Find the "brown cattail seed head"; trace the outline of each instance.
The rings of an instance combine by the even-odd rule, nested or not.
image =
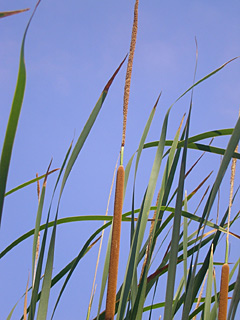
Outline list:
[[[117,286],[118,266],[119,257],[120,241],[121,225],[122,217],[123,197],[124,187],[124,174],[125,176],[124,166],[120,165],[117,172],[116,185],[115,195],[114,210],[113,224],[112,233],[111,247],[109,267],[108,285],[107,294],[106,307],[105,316],[105,320],[112,320],[114,319],[116,299],[116,290]]]

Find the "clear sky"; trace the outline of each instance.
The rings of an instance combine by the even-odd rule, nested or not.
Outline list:
[[[133,13],[134,1],[70,1],[42,0],[30,27],[26,41],[25,53],[27,73],[27,82],[24,101],[15,142],[7,186],[8,190],[45,172],[52,157],[52,168],[59,168],[73,138],[77,139],[105,84],[129,50]],[[124,161],[125,165],[136,149],[147,119],[161,90],[162,94],[148,141],[159,139],[162,121],[168,108],[192,83],[195,64],[195,37],[197,38],[199,53],[197,79],[201,78],[231,59],[240,55],[240,1],[145,1],[139,0],[139,27],[133,71]],[[113,172],[120,148],[122,124],[122,105],[126,63],[116,78],[90,135],[73,169],[64,192],[60,209],[60,217],[105,213]],[[194,94],[190,136],[209,130],[235,127],[240,103],[240,63],[237,59],[219,73],[197,87]],[[27,0],[21,1],[1,1],[0,12],[30,7],[31,11],[0,20],[0,57],[0,92],[1,98],[0,111],[0,144],[2,145],[17,78],[20,49],[23,34],[35,2]],[[1,319],[5,319],[13,306],[24,292],[31,267],[32,238],[5,256],[0,263],[1,284],[0,299]],[[34,227],[37,208],[36,185],[32,185],[6,198],[0,236],[0,251],[19,236]],[[85,319],[87,311],[98,248],[94,247],[80,263],[65,292],[56,313],[56,319]],[[75,257],[87,239],[101,224],[97,222],[84,222],[58,227],[54,270],[55,274]],[[154,151],[144,151],[136,192],[136,207],[140,204],[150,172]],[[219,165],[220,157],[211,155],[203,160],[200,170],[195,170],[193,179],[187,183],[186,187],[190,193],[202,178]],[[183,115],[189,108],[190,94],[175,105],[171,113],[167,138],[172,139]],[[96,299],[94,300],[92,316],[96,314],[104,253],[108,233],[106,233],[97,281]],[[122,237],[120,268],[125,266],[124,248],[129,246],[128,227],[127,223],[122,228],[126,237]],[[49,176],[43,223],[46,218],[47,210],[56,175]],[[129,187],[123,211],[131,210],[131,187]],[[193,150],[189,156],[188,168],[201,153]],[[12,319],[19,319],[23,304],[21,300]],[[60,287],[53,290],[50,307],[52,307]],[[226,146],[226,140],[217,140],[213,145]],[[220,253],[216,260],[224,259]],[[232,244],[232,252],[238,247]],[[109,213],[112,214],[112,200]],[[225,205],[220,213],[225,212]]]

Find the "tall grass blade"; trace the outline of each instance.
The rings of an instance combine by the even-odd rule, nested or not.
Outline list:
[[[208,276],[206,292],[205,302],[204,313],[204,320],[208,320],[210,317],[211,298],[212,292],[213,273],[213,249],[211,246],[211,252],[210,256],[208,272]]]
[[[172,236],[171,243],[171,247],[169,261],[167,283],[165,301],[164,320],[168,320],[172,319],[172,314],[173,294],[174,290],[175,280],[177,261],[177,257],[179,237],[180,228],[181,220],[181,211],[183,194],[185,174],[187,151],[188,136],[189,134],[190,119],[192,103],[191,103],[186,125],[187,126],[186,131],[186,135],[181,164],[180,171],[177,196],[175,208],[175,214],[173,224]]]
[[[125,199],[126,190],[129,176],[130,172],[130,171],[132,164],[135,154],[136,153],[134,153],[128,162],[125,169],[125,173],[124,188],[124,195],[123,199]]]
[[[188,148],[190,149],[202,151],[220,155],[224,155],[225,153],[225,149],[207,145],[203,144],[195,143],[188,143]],[[144,146],[144,150],[146,148],[157,147],[158,143],[158,141],[153,141],[155,142],[150,142],[145,144]],[[235,152],[234,152],[232,156],[233,158],[240,159],[240,154]],[[165,144],[166,146],[170,146],[172,145],[172,141],[168,140],[167,139]],[[183,146],[182,142],[179,142],[178,144],[178,148],[182,148]],[[168,150],[164,155],[164,157],[168,154]]]
[[[237,267],[238,267],[240,262],[240,257],[235,264],[234,265],[234,266],[231,271],[229,275],[229,280],[230,282],[235,272]]]
[[[112,217],[111,216],[99,215],[89,215],[85,216],[75,216],[63,218],[57,220],[57,224],[61,224],[77,222],[84,221],[112,221]],[[22,242],[30,237],[34,234],[34,229],[32,229],[21,236],[15,240],[3,250],[0,254],[0,259],[4,257],[11,250]],[[182,215],[187,218],[197,222],[200,223],[201,221],[201,217],[196,216],[196,215],[189,212],[182,211]],[[226,229],[222,228],[222,227],[217,225],[210,221],[206,221],[206,225],[210,227],[220,231],[226,233]],[[172,218],[175,211],[175,209],[171,207],[167,207],[163,206],[161,208],[162,211],[166,211],[170,212],[174,213],[169,217]],[[124,221],[132,221],[127,218],[127,217],[131,215],[132,211],[131,211],[124,213],[122,219]],[[54,226],[54,221],[50,221],[48,225],[48,229],[49,228]],[[44,224],[40,226],[40,231],[44,230],[46,226],[46,224]],[[133,214],[139,213],[140,209],[135,209]],[[231,232],[229,233],[238,238],[240,236],[235,234]],[[155,210],[158,208],[154,206],[149,209],[151,210]]]
[[[188,233],[188,222],[186,217],[184,217],[183,220],[183,255],[184,273],[184,283],[185,289],[186,291],[187,283],[187,251]],[[185,190],[184,208],[185,211],[187,211],[187,194]]]
[[[100,111],[104,101],[108,93],[108,91],[114,79],[125,61],[127,56],[126,56],[120,64],[106,85],[101,94],[87,121],[81,133],[73,150],[69,160],[67,164],[65,172],[63,177],[62,184],[60,192],[60,198],[62,193],[68,177],[75,162],[85,142],[98,115]]]
[[[31,300],[29,309],[29,313],[28,320],[34,320],[35,314],[38,295],[39,285],[40,285],[41,273],[45,248],[47,236],[47,232],[48,224],[46,224],[46,226],[45,231],[43,235],[41,248],[39,256],[38,261],[35,278],[34,282],[34,286],[32,292]]]
[[[24,57],[25,49],[25,43],[27,32],[29,28],[32,19],[34,15],[41,0],[39,0],[36,5],[34,10],[30,18],[24,33],[22,42],[21,46],[19,67],[18,76],[15,92],[10,113],[3,146],[0,163],[0,226],[1,226],[3,206],[4,204],[4,196],[5,192],[9,168],[13,147],[18,124],[18,122],[21,111],[24,95],[26,82],[26,78],[25,55]]]
[[[217,286],[216,282],[216,278],[215,269],[213,269],[214,272],[213,273],[214,289],[214,295],[215,301],[210,314],[210,318],[208,319],[212,320],[215,320],[217,318],[218,302]]]
[[[111,223],[109,222],[102,226],[95,232],[91,235],[85,243],[78,255],[72,262],[69,266],[70,266],[70,269],[68,274],[61,289],[56,302],[54,308],[51,318],[52,319],[53,317],[59,302],[62,295],[66,287],[66,286],[72,275],[80,260],[81,260],[88,250],[88,248],[90,244],[93,240],[100,232],[108,227]]]
[[[41,320],[47,318],[48,305],[50,293],[52,278],[53,265],[54,255],[55,245],[56,231],[58,214],[61,195],[59,198],[53,229],[50,242],[45,270],[44,275],[41,294],[40,299],[37,316],[37,320]],[[59,173],[53,193],[52,197],[52,201],[55,193],[55,192],[64,168],[70,153],[72,147],[72,143],[71,143],[64,160],[61,169]],[[47,220],[46,227],[47,227],[49,221],[52,203],[51,201],[50,205]],[[46,228],[44,233],[47,233],[47,228]],[[43,248],[46,245],[44,244]]]
[[[24,314],[24,320],[27,320],[27,301],[28,293],[29,279],[29,274],[28,277],[27,284],[26,288],[24,300],[24,312],[23,310]]]
[[[38,238],[40,229],[40,225],[42,214],[44,201],[45,197],[45,193],[47,180],[48,173],[50,169],[51,163],[50,163],[46,173],[43,185],[38,207],[37,213],[35,226],[34,233],[33,245],[32,254],[32,286],[34,286],[35,270],[35,265],[37,248]]]
[[[142,153],[143,147],[149,131],[159,100],[161,96],[161,93],[160,93],[147,121],[146,125],[145,127],[138,147],[136,160],[135,167],[134,178],[133,187],[132,204],[131,225],[131,243],[132,243],[134,235],[134,228],[135,230],[134,221],[134,209],[135,205],[134,200],[135,189],[136,179],[139,161]],[[135,271],[132,282],[131,289],[131,299],[132,305],[134,305],[137,294],[137,272]]]
[[[121,63],[105,87],[86,124],[85,125],[75,146],[66,167],[65,173],[63,177],[62,184],[60,192],[58,207],[59,207],[61,197],[66,181],[75,162],[92,127],[100,110],[108,92],[108,90],[126,58],[121,62]],[[47,309],[50,290],[51,284],[51,280],[53,260],[54,253],[55,239],[57,220],[58,212],[58,208],[57,211],[53,231],[50,244],[49,252],[46,269],[47,269],[47,274],[45,278],[43,278],[47,280],[43,284],[43,290],[44,296],[42,304],[40,299],[40,310],[38,315],[39,319],[47,314]],[[53,314],[54,314],[56,307],[58,302],[57,302],[54,309]]]
[[[75,162],[83,146],[100,110],[107,95],[109,89],[115,77],[119,71],[126,58],[126,56],[108,82],[105,87],[91,114],[86,123],[83,129],[73,150],[69,160],[67,164],[65,172],[63,178],[59,198],[58,207],[59,207],[61,196],[68,177]],[[57,210],[56,217],[50,246],[49,257],[49,267],[48,269],[50,273],[51,271],[50,265],[53,263],[54,246],[55,240],[55,231],[57,223],[58,208]],[[64,284],[56,303],[52,316],[55,311],[59,300],[68,280]],[[71,275],[76,266],[82,255],[82,251],[76,260],[76,265],[75,264],[69,274]],[[50,286],[49,281],[50,277],[48,277],[46,288],[46,293],[49,294]],[[45,301],[48,300],[48,296]],[[42,312],[46,312],[46,309]],[[46,303],[43,304],[46,305]]]
[[[75,257],[71,262],[70,262],[56,275],[52,279],[51,284],[51,288],[61,280],[67,273],[70,270],[74,263],[76,259]],[[85,252],[85,255],[93,246],[100,238],[99,236],[93,243],[91,243]],[[38,294],[37,301],[39,301],[41,296],[41,292],[42,294],[41,290]],[[27,312],[29,312],[30,307],[28,307]],[[33,288],[31,286],[28,291],[29,291]],[[22,320],[23,320],[23,315],[21,319]]]
[[[28,317],[29,320],[33,320],[35,316],[36,307],[37,301],[38,303],[39,298],[38,294],[41,277],[41,273],[43,264],[43,260],[45,251],[47,235],[48,230],[48,226],[50,215],[52,204],[56,190],[65,166],[70,153],[72,146],[72,142],[67,152],[60,170],[56,181],[51,200],[48,212],[46,224],[45,224],[43,237],[39,256],[34,280],[34,285],[32,289],[32,293],[30,305],[28,309],[29,316]],[[56,218],[54,224],[55,227],[56,222]],[[51,166],[49,166],[48,171],[50,167]],[[41,199],[40,197],[40,201],[41,203]],[[46,177],[48,176],[47,174]],[[48,278],[48,273],[47,276]]]
[[[144,250],[146,251],[142,269],[142,273],[146,278],[142,280],[142,275],[140,277],[141,281],[143,281],[142,290],[137,294],[140,296],[139,300],[142,304],[139,309],[139,313],[143,308],[143,304],[145,300],[146,296],[147,283],[147,275],[150,265],[150,263],[154,249],[157,237],[157,233],[160,229],[161,219],[162,221],[162,215],[164,211],[161,210],[161,206],[163,199],[163,197],[167,198],[168,190],[170,190],[170,186],[172,183],[172,179],[170,178],[170,174],[171,170],[177,168],[175,167],[173,168],[174,159],[179,155],[175,155],[177,144],[179,138],[180,132],[184,118],[183,116],[180,126],[177,131],[172,144],[164,171],[161,185],[160,190],[158,194],[157,201],[157,207],[155,211],[154,210],[153,220],[150,228],[149,237],[146,243],[145,243],[139,257],[139,259],[142,255],[142,251]],[[155,291],[156,293],[156,286]],[[156,284],[157,287],[157,281]],[[167,188],[167,193],[166,191]],[[136,302],[135,305],[136,307]]]
[[[192,304],[202,283],[208,268],[211,251],[211,249],[210,248],[208,252],[206,255],[203,263],[202,266],[195,277],[195,278],[189,281],[189,289],[187,293],[189,295],[186,299],[186,293],[183,294],[179,300],[177,305],[176,312],[184,302],[184,308],[188,307],[188,310],[182,310],[188,315],[189,315]],[[212,238],[212,241],[211,246],[213,246],[213,252],[214,252],[220,237],[221,233],[219,229]],[[219,226],[223,227],[228,216],[228,209],[227,209],[223,217]],[[192,253],[194,253],[202,247],[202,242],[203,244],[204,240],[201,240],[201,241],[198,245],[193,248],[194,252]],[[233,202],[238,192],[239,187],[235,193],[233,200]],[[192,318],[195,314],[195,311],[191,314]],[[201,235],[200,240],[202,237]],[[199,229],[198,232],[199,234]]]
[[[217,73],[230,63],[234,61],[240,57],[236,57],[232,59],[231,59],[218,68],[213,71],[207,75],[196,82],[190,87],[181,95],[177,98],[174,104],[181,99],[184,95],[190,91],[195,87],[204,81],[211,77]]]
[[[142,243],[143,238],[150,209],[154,193],[159,172],[161,164],[164,147],[166,136],[167,126],[170,109],[169,109],[166,114],[162,128],[161,136],[159,142],[158,148],[156,154],[152,168],[148,186],[141,209],[138,221],[136,227],[128,260],[127,265],[120,301],[117,316],[117,320],[122,319],[124,315],[126,308],[127,301],[131,284],[131,280],[135,271],[137,264],[137,259]]]
[[[123,319],[126,308],[127,303],[129,296],[129,288],[130,290],[133,274],[134,276],[135,269],[134,267],[136,263],[135,263],[137,247],[137,238],[140,232],[140,226],[143,214],[143,209],[145,201],[146,196],[146,192],[143,201],[138,219],[138,223],[137,223],[131,247],[130,254],[128,260],[127,267],[123,284],[121,289],[121,293],[119,303],[117,315],[117,320],[119,319]]]
[[[229,128],[227,129],[220,129],[208,131],[189,137],[188,142],[190,144],[201,141],[207,139],[211,138],[220,137],[231,136],[233,132],[234,128]],[[153,141],[144,145],[144,148],[147,148],[155,146],[156,147],[158,143],[158,141]],[[167,146],[171,146],[173,142],[172,140],[166,140],[165,145]],[[182,140],[178,142],[178,147],[184,147],[184,140]]]
[[[152,122],[156,109],[157,106],[160,98],[161,97],[161,93],[160,93],[154,106],[151,112],[146,124],[141,138],[140,141],[137,152],[135,168],[134,177],[134,186],[135,184],[136,176],[139,162],[142,152],[144,145],[146,139]]]
[[[25,187],[36,182],[40,181],[40,180],[45,178],[46,176],[46,174],[39,176],[24,183],[12,189],[5,193],[5,197]],[[49,175],[59,170],[59,168],[55,169],[54,169],[48,172],[48,176]]]
[[[7,320],[11,320],[12,318],[13,313],[18,304],[20,300],[18,301],[17,301],[12,309],[6,319]]]
[[[143,309],[144,304],[145,300],[145,294],[147,282],[147,275],[149,264],[149,255],[147,261],[147,262],[145,265],[143,273],[138,288],[137,294],[134,305],[133,306],[133,310],[131,316],[132,319],[142,319]]]
[[[177,289],[176,293],[174,297],[173,308],[173,312],[174,314],[177,305],[177,301],[178,301],[181,295],[182,291],[184,287],[185,279],[185,275],[184,275],[181,280]]]
[[[42,320],[47,318],[48,305],[50,292],[52,276],[53,267],[54,251],[55,246],[56,228],[56,223],[55,223],[52,234],[51,238],[50,243],[47,260],[44,275],[41,294],[40,299],[37,316],[37,320]]]
[[[208,219],[212,206],[217,194],[219,188],[228,166],[239,140],[240,136],[240,119],[238,119],[237,123],[231,136],[219,169],[217,176],[211,191],[202,216],[202,222],[199,226],[198,233],[202,224],[205,229],[205,223],[203,221]],[[194,284],[189,285],[189,290],[187,298],[189,302],[187,304],[185,300],[184,308],[189,308],[185,315],[189,313],[191,306],[192,302],[196,296],[199,286],[203,279],[205,273],[207,269],[207,265],[209,264],[209,253],[204,260],[204,264],[198,273]],[[193,276],[194,278],[198,258],[199,250],[198,250],[194,265]],[[212,249],[215,250],[215,244]],[[204,232],[204,228],[203,230],[202,232]],[[192,279],[191,281],[193,281],[193,277]],[[217,237],[216,240],[217,242]]]
[[[233,297],[232,295],[231,303],[229,309],[228,318],[226,319],[230,320],[234,320],[235,318],[236,313],[240,299],[240,268],[239,266],[238,274],[234,288]]]

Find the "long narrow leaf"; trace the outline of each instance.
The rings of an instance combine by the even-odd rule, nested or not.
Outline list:
[[[118,73],[126,59],[127,55],[120,64],[104,88],[99,98],[88,119],[83,129],[73,150],[69,160],[66,167],[65,174],[64,173],[60,194],[60,198],[71,170],[85,142],[98,115],[100,111],[104,101],[108,93],[108,91],[114,79]]]
[[[183,260],[184,268],[184,283],[185,289],[186,291],[187,281],[187,251],[188,233],[188,222],[186,217],[184,217],[183,236],[183,256],[184,262]],[[185,192],[184,210],[187,211],[187,193]]]
[[[86,215],[82,216],[75,216],[63,218],[57,220],[57,224],[61,224],[77,222],[86,221],[112,221],[112,216],[98,215],[90,215],[84,216]],[[6,254],[23,241],[27,239],[33,235],[34,233],[34,229],[32,229],[21,236],[15,240],[0,253],[0,259],[4,257]],[[182,211],[182,215],[187,218],[190,219],[199,223],[201,222],[201,218],[196,215],[189,212]],[[226,233],[226,229],[222,228],[222,227],[215,224],[210,221],[207,221],[206,224],[210,227],[220,231]],[[172,218],[175,211],[175,209],[171,207],[167,207],[167,209],[164,205],[161,209],[161,210],[170,212],[174,213],[169,217]],[[131,215],[131,211],[123,214],[122,221],[130,221],[130,218],[126,218],[130,215]],[[53,227],[54,223],[54,221],[50,221],[48,225],[48,228]],[[46,225],[44,224],[40,226],[40,231],[44,230]],[[240,236],[235,234],[231,232],[229,233],[237,238],[240,238],[238,237]],[[149,209],[153,211],[157,209],[158,208],[154,206]],[[135,208],[134,213],[139,213],[140,209],[136,209]]]
[[[39,256],[34,280],[34,285],[32,289],[32,293],[30,305],[28,309],[29,314],[28,319],[30,320],[34,320],[36,308],[36,305],[38,301],[38,294],[41,277],[42,268],[43,264],[43,260],[45,251],[47,235],[48,231],[48,224],[49,222],[51,209],[55,193],[62,174],[68,158],[72,147],[72,142],[67,152],[60,170],[56,181],[51,200],[49,207],[46,224],[45,224],[43,237]],[[56,220],[55,218],[54,225],[56,224]],[[46,173],[46,179],[48,175]]]
[[[51,162],[47,170],[44,181],[40,198],[37,213],[35,226],[34,233],[33,245],[32,254],[32,285],[34,285],[35,271],[35,263],[36,257],[37,245],[38,237],[40,229],[40,224],[42,215],[43,207],[45,196],[46,185],[48,173],[50,168]]]
[[[169,109],[166,114],[162,128],[161,136],[159,142],[158,148],[156,154],[151,173],[145,199],[143,203],[142,212],[141,218],[138,220],[134,237],[129,256],[122,290],[121,295],[119,306],[119,310],[117,316],[117,320],[122,319],[125,313],[127,300],[131,283],[130,279],[132,279],[133,274],[135,271],[137,264],[137,257],[141,247],[143,238],[150,209],[154,193],[159,172],[161,164],[164,147],[166,136],[167,126],[170,109]]]
[[[40,180],[45,178],[46,176],[46,174],[42,175],[36,178],[30,180],[12,189],[5,193],[5,197],[23,188]],[[49,172],[48,171],[48,175],[49,175],[57,171],[58,170],[60,169],[58,168],[56,169],[54,169]]]
[[[210,317],[210,312],[211,300],[212,290],[213,272],[213,250],[211,250],[211,253],[209,261],[208,276],[206,292],[205,302],[204,313],[204,320],[208,320]]]
[[[165,301],[166,301],[164,313],[164,319],[168,320],[172,319],[172,315],[173,293],[174,289],[175,279],[177,260],[177,253],[178,249],[179,235],[181,219],[181,211],[183,194],[184,182],[186,162],[187,148],[187,144],[188,132],[189,128],[190,112],[187,122],[188,124],[184,149],[183,152],[182,160],[181,164],[180,173],[176,203],[176,207],[173,225],[171,244],[170,258],[169,261],[168,274]]]
[[[234,320],[235,318],[236,313],[237,309],[240,299],[240,268],[239,266],[238,274],[236,282],[234,289],[234,290],[231,302],[229,309],[228,320]]]
[[[185,311],[188,316],[193,302],[195,298],[207,271],[208,266],[211,252],[211,248],[209,250],[200,269],[195,277],[194,286],[193,288],[189,285],[189,289],[192,289],[191,291],[189,290],[188,292],[189,296],[187,304],[188,311]],[[215,251],[215,249],[219,240],[220,236],[220,231],[218,230],[215,234],[212,241],[211,246],[213,246],[213,251]],[[184,301],[184,308],[186,308],[186,293],[184,293],[179,300],[177,306],[176,311],[178,310],[183,303]],[[228,215],[228,207],[223,217],[219,226],[223,227]],[[238,188],[234,195],[233,200],[233,202],[238,192],[239,188]],[[205,241],[200,241],[202,242],[198,245],[198,249],[199,251],[199,246],[202,247],[202,243]],[[195,315],[195,311],[192,315],[193,316]],[[196,252],[196,250],[194,247],[194,251]]]
[[[158,103],[161,95],[161,93],[160,93],[147,121],[146,125],[143,132],[138,148],[135,166],[134,180],[133,185],[132,205],[131,224],[131,242],[132,244],[134,233],[134,209],[135,205],[134,200],[135,190],[136,178],[138,167],[139,161],[142,153],[143,147],[149,131],[155,112]],[[132,282],[131,289],[131,301],[132,305],[134,305],[136,297],[137,297],[137,274],[136,270],[135,270]],[[139,292],[138,294],[139,298],[142,302],[142,298],[139,296]],[[142,288],[146,287],[143,283]],[[147,270],[144,272],[147,273]],[[131,316],[134,316],[134,312],[133,315]]]
[[[205,223],[208,218],[219,188],[222,181],[231,159],[240,137],[240,118],[238,120],[228,144],[227,148],[221,163],[216,179],[211,191],[202,216],[202,220],[206,221],[203,224],[204,227],[202,232],[204,233]],[[199,273],[194,285],[189,285],[189,290],[187,294],[187,298],[186,298],[188,302],[185,301],[184,308],[185,316],[189,313],[191,306],[192,302],[196,296],[199,286],[200,280],[201,282],[206,272],[208,263],[209,262],[210,252],[209,253],[204,260],[204,264]],[[193,281],[195,273],[198,257],[199,251],[198,249],[195,261],[193,273],[191,282]],[[199,226],[199,233],[200,231],[201,223]],[[213,250],[215,250],[215,246],[213,246]]]
[[[13,147],[14,142],[17,129],[19,118],[21,111],[24,95],[26,82],[26,78],[25,55],[24,57],[25,49],[25,43],[27,32],[29,28],[30,24],[38,6],[41,0],[39,0],[36,5],[33,13],[30,18],[26,28],[24,34],[21,47],[18,77],[13,100],[9,118],[6,132],[2,151],[0,163],[0,227],[1,225],[2,215],[4,200],[4,196],[5,192],[9,168]]]
[[[190,149],[203,151],[220,155],[224,155],[225,153],[225,149],[207,145],[203,144],[195,143],[188,143],[188,146],[186,146]],[[144,145],[144,149],[153,147],[157,147],[158,143],[158,141],[153,141],[155,142],[150,142]],[[234,152],[232,156],[233,158],[240,159],[240,154],[235,152]],[[172,141],[168,140],[167,139],[165,144],[166,146],[170,146],[172,145]],[[183,143],[181,142],[178,143],[178,148],[182,148],[183,147]],[[169,151],[168,151],[164,154],[164,158],[166,156]]]

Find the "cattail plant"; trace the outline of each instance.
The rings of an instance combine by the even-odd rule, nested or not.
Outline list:
[[[229,275],[228,253],[229,249],[229,237],[230,217],[232,204],[233,192],[234,182],[236,167],[236,158],[233,158],[232,163],[231,169],[230,190],[229,203],[228,222],[227,227],[226,246],[225,263],[223,264],[221,272],[221,281],[220,290],[219,307],[218,320],[226,320],[227,318],[228,295]],[[238,150],[238,145],[235,150],[236,153]]]
[[[132,71],[133,61],[136,43],[138,22],[138,5],[140,1],[136,0],[135,4],[134,13],[134,19],[133,23],[131,41],[125,83],[123,105],[123,120],[122,139],[120,155],[120,165],[117,172],[115,195],[114,212],[112,234],[110,257],[109,268],[108,283],[106,304],[105,319],[110,320],[114,319],[116,299],[117,278],[118,274],[118,267],[120,244],[121,225],[122,215],[123,200],[124,188],[124,181],[125,171],[123,165],[123,155],[125,143],[126,129],[127,118],[130,89]]]

